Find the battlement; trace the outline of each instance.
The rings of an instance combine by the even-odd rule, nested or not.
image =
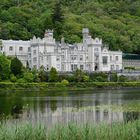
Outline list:
[[[49,37],[53,37],[53,33],[54,31],[49,29],[47,30],[45,30],[44,38],[45,36],[45,38]]]

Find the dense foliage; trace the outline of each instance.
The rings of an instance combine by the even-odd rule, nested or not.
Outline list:
[[[4,55],[0,55],[0,81],[3,80],[4,80],[8,79],[10,72],[10,62]]]
[[[46,28],[54,29],[55,37],[59,40],[63,36],[65,37],[66,41],[72,43],[76,41],[77,42],[81,41],[81,31],[83,27],[88,27],[90,30],[93,37],[97,36],[98,37],[103,38],[103,41],[110,46],[110,49],[115,50],[120,49],[126,52],[140,53],[140,0],[120,0],[116,1],[106,0],[61,0],[59,3],[58,0],[30,0],[32,1],[26,0],[0,0],[0,38],[5,39],[21,39],[25,40],[29,39],[34,35],[39,36],[37,37],[42,37]]]
[[[11,62],[11,71],[14,75],[18,75],[22,73],[22,64],[20,60],[16,57],[12,59]]]
[[[88,83],[89,86],[91,82],[92,83],[98,83],[100,82],[99,86],[101,86],[103,81],[104,82],[106,83],[109,82],[140,82],[140,77],[138,76],[126,76],[128,77],[121,75],[123,76],[118,76],[116,72],[94,72],[90,73],[77,69],[76,71],[72,72],[63,73],[59,72],[53,67],[49,70],[51,71],[46,71],[43,66],[39,69],[40,70],[34,69],[30,70],[29,68],[25,68],[17,57],[11,58],[6,56],[2,54],[0,54],[0,81],[10,81],[14,83],[29,83],[36,82],[34,83],[45,82],[49,82],[50,84],[54,83],[58,87],[63,87],[73,84],[71,83],[79,84],[83,87],[85,86],[82,84]],[[129,72],[130,71],[131,73],[131,70],[127,71]]]

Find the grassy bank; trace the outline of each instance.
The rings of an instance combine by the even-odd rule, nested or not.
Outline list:
[[[140,82],[88,82],[74,83],[76,82],[70,83],[66,86],[61,83],[20,83],[4,82],[0,82],[0,89],[8,89],[12,90],[19,89],[40,90],[77,90],[92,89],[99,88],[112,89],[127,88],[127,87],[129,88],[140,87]]]
[[[70,124],[66,126],[60,125],[56,126],[52,128],[48,129],[43,125],[39,125],[33,126],[33,125],[29,123],[15,124],[0,124],[0,140],[47,140],[140,140],[140,120],[137,120],[137,121],[125,123],[104,124],[100,124],[96,126],[94,125],[84,125]]]

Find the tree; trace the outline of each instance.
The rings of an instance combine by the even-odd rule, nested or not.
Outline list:
[[[53,8],[52,21],[53,25],[55,30],[54,35],[57,40],[60,40],[61,36],[63,31],[62,32],[63,28],[63,24],[64,18],[61,6],[61,3],[59,2],[58,1],[55,5],[54,10]]]
[[[20,60],[16,57],[11,60],[11,64],[10,69],[11,67],[11,71],[16,77],[16,75],[20,75],[22,72],[22,64]]]
[[[7,56],[1,55],[0,56],[0,78],[1,80],[5,80],[9,78],[10,70],[10,61],[5,57]]]
[[[58,74],[55,68],[53,67],[52,67],[49,73],[49,82],[57,82],[58,78]]]
[[[83,79],[83,72],[79,69],[77,69],[74,73],[75,81],[77,82],[81,82]]]
[[[41,65],[38,77],[39,78],[41,82],[47,82],[48,80],[48,73],[46,72],[44,67],[42,66]]]

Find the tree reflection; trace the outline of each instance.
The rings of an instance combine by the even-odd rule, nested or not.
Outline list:
[[[138,120],[140,117],[140,112],[124,112],[123,114],[124,122],[130,122],[128,121]]]

